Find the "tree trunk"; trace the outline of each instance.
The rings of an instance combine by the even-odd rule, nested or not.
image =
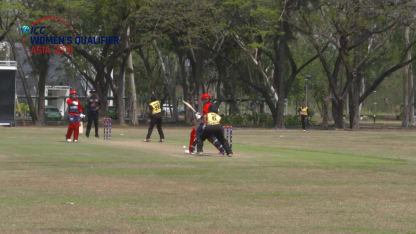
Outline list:
[[[339,128],[343,129],[344,127],[343,113],[344,109],[344,100],[342,99],[338,100],[338,103],[334,98],[332,101],[332,113],[334,121],[335,127],[335,128]]]
[[[360,128],[359,122],[360,118],[359,103],[359,97],[355,96],[353,92],[350,91],[349,100],[349,116],[350,128],[354,130]]]
[[[230,104],[230,108],[229,113],[232,115],[238,115],[240,112],[237,101],[236,101],[234,96],[232,96],[229,103]]]
[[[22,82],[23,88],[26,98],[29,108],[30,116],[31,114],[32,122],[33,124],[37,124],[38,120],[38,117],[34,102],[33,101],[24,72],[20,63],[18,61],[17,66],[17,68],[19,76],[20,77]],[[12,42],[10,43],[14,60],[17,61],[16,53],[16,49],[14,43],[15,42]]]
[[[407,84],[408,92],[407,90],[408,96],[408,125],[410,126],[414,126],[415,122],[415,118],[414,117],[415,113],[414,102],[414,96],[415,98],[414,91],[412,63],[409,63],[405,68],[405,74],[407,77]],[[410,44],[410,27],[406,25],[405,32],[405,40],[406,46],[407,48]],[[407,53],[407,60],[411,60],[412,58],[412,50],[408,50]]]
[[[200,53],[195,54],[193,50],[191,48],[192,56],[190,56],[190,62],[192,69],[191,68],[192,79],[194,83],[194,90],[193,95],[196,100],[197,98],[198,107],[197,112],[198,110],[201,114],[202,112],[203,104],[201,100],[200,99],[202,92],[203,94],[204,88],[202,84],[201,86],[201,82],[203,74],[203,70],[204,60],[203,55],[204,54]]]
[[[414,108],[415,102],[414,103],[415,97],[415,95],[413,77],[412,68],[409,69],[408,86],[408,92],[409,96],[408,107],[408,112],[409,118],[408,116],[409,126],[414,126],[415,124],[415,106]],[[409,65],[411,65],[410,63]]]
[[[365,90],[365,81],[364,77],[361,77],[361,84],[360,97],[364,94]],[[360,101],[359,110],[359,115],[361,116],[360,112],[361,113],[363,103],[361,102]]]
[[[190,102],[190,97],[188,84],[187,82],[189,78],[189,72],[186,67],[186,63],[190,62],[186,59],[186,57],[181,52],[177,52],[177,55],[179,60],[179,64],[181,80],[180,79],[183,92],[183,100]],[[192,117],[192,113],[189,109],[185,107],[184,110],[184,121],[187,123],[191,123]]]
[[[168,89],[170,93],[170,97],[172,106],[172,112],[171,112],[173,116],[172,116],[174,121],[177,122],[179,119],[178,109],[178,105],[176,93],[176,89],[177,79],[180,75],[179,69],[179,65],[180,61],[178,57],[176,57],[175,62],[173,74],[168,85]]]
[[[414,100],[411,99],[413,86],[413,80],[411,68],[411,64],[409,64],[404,67],[403,80],[403,112],[402,127],[408,127],[412,125],[414,121],[414,106],[413,109],[414,104]],[[404,35],[405,42],[405,46],[408,47],[410,42],[410,27],[406,25]],[[411,59],[412,58],[411,51],[410,49],[407,53],[407,60]]]
[[[38,110],[38,125],[44,125],[45,123],[45,118],[44,114],[45,110],[45,88],[48,70],[48,64],[45,64],[45,66],[41,66],[39,72],[38,92],[38,100],[37,104]]]
[[[349,103],[348,101],[349,109],[349,116],[350,128],[354,130],[360,128],[360,95],[362,88],[361,89],[362,82],[362,78],[360,74],[357,74],[358,77],[355,77],[355,79],[353,79],[352,84],[349,89]]]
[[[409,98],[408,89],[408,69],[404,69],[403,80],[403,104],[402,123],[402,127],[409,127],[409,113],[408,102]]]
[[[123,61],[120,67],[120,70],[116,78],[117,87],[116,91],[117,89],[116,95],[113,96],[116,98],[117,108],[117,114],[118,120],[120,125],[125,125],[125,103],[124,99],[125,95],[125,71],[124,73],[125,67],[125,60],[123,57]]]
[[[285,109],[284,98],[280,95],[279,94],[279,99],[277,105],[277,118],[276,127],[280,129],[284,129],[285,128],[284,119],[284,107]]]
[[[277,126],[278,118],[278,111],[272,99],[268,97],[265,97],[265,100],[271,112],[273,120],[274,126]]]
[[[238,103],[236,100],[235,89],[235,85],[234,87],[233,83],[226,79],[223,80],[224,91],[223,96],[226,100],[226,103],[229,104],[229,114],[233,115],[237,115],[240,113],[240,109],[239,108]]]
[[[130,99],[129,97],[130,103],[129,114],[131,123],[134,127],[138,125],[138,121],[137,117],[138,115],[136,89],[133,63],[132,52],[130,52],[128,58],[128,69],[129,79],[130,93],[129,91]],[[127,36],[129,39],[130,33],[130,27],[128,27],[127,30]]]
[[[177,62],[174,67],[174,74],[172,75],[170,63],[170,58],[168,55],[164,56],[163,55],[160,49],[157,44],[156,40],[153,40],[153,44],[158,56],[162,67],[163,75],[167,91],[170,99],[173,106],[172,116],[175,122],[178,121],[178,106],[176,100],[176,79],[178,71],[178,69]]]
[[[277,101],[277,106],[276,127],[281,129],[285,128],[284,119],[284,101],[286,96],[285,93],[285,84],[284,80],[287,75],[285,63],[287,60],[287,53],[285,45],[287,39],[285,35],[275,37],[274,43],[274,47],[275,55],[276,60],[274,65],[275,69],[274,74],[274,88],[277,89],[278,100]],[[281,30],[283,34],[283,27]]]
[[[115,78],[116,88],[114,97],[116,98],[117,104],[117,113],[118,121],[120,125],[125,125],[125,112],[126,108],[125,99],[125,87],[126,83],[125,79],[126,75],[126,64],[128,61],[130,57],[130,50],[127,55],[123,53],[123,54],[121,63],[119,67],[118,76],[117,74]],[[124,32],[125,32],[125,37],[126,37],[121,46],[121,48],[126,49],[128,48],[128,41],[129,37],[130,29],[131,28],[127,27]]]
[[[322,127],[327,128],[328,128],[329,116],[329,110],[330,100],[328,96],[324,101],[322,107],[323,119],[322,123]]]
[[[130,98],[129,97],[130,102],[129,115],[131,119],[131,123],[133,126],[137,126],[138,125],[138,121],[137,117],[138,115],[137,102],[136,88],[135,84],[134,69],[133,64],[132,53],[129,54],[128,63],[129,74]]]
[[[99,97],[100,105],[101,103],[100,112],[100,116],[108,117],[108,87],[104,81],[104,75],[105,77],[104,69],[99,69],[101,70],[97,70],[97,75],[96,73],[94,87],[97,91]]]

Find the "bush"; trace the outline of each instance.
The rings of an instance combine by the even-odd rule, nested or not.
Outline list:
[[[258,113],[260,114],[256,114],[257,118],[257,126],[260,127],[273,127],[274,125],[274,121],[272,115],[263,113]]]
[[[293,115],[287,115],[289,116],[285,116],[285,126],[287,127],[291,127],[300,126],[301,124],[301,119],[300,115],[296,115],[292,116]]]
[[[16,115],[19,116],[22,114],[24,115],[28,112],[30,111],[29,105],[28,105],[24,103],[18,103],[20,104],[16,105],[15,110]]]
[[[273,118],[271,114],[261,113],[257,113],[253,115],[247,114],[238,115],[222,116],[221,125],[231,125],[237,127],[258,127],[269,128],[274,127],[274,122]],[[301,119],[300,115],[289,115],[285,117],[285,127],[297,127],[301,125]],[[308,125],[310,126],[316,124],[309,117]]]
[[[236,115],[227,116],[223,116],[221,122],[224,125],[232,125],[238,127],[272,127],[273,125],[273,119],[271,115],[262,113],[260,114],[256,114],[252,115],[248,114]]]
[[[301,116],[299,115],[291,116],[293,115],[289,115],[285,117],[285,126],[288,127],[296,127],[301,126]],[[316,122],[312,120],[311,115],[308,119],[308,126],[312,126],[316,124]]]
[[[308,113],[310,118],[308,119],[310,119],[314,116],[315,112],[312,108],[308,108]]]

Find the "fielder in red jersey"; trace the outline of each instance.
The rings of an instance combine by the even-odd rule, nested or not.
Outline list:
[[[76,96],[76,91],[71,89],[70,93],[70,97],[66,102],[68,106],[68,115],[69,123],[67,132],[66,137],[67,142],[72,142],[71,138],[72,134],[73,131],[74,133],[73,138],[73,142],[78,142],[79,131],[80,121],[83,116],[82,111],[82,107],[79,100]]]

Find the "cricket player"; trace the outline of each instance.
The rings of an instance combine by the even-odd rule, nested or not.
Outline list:
[[[156,125],[160,138],[160,142],[164,142],[164,134],[162,128],[162,112],[161,105],[160,101],[156,98],[155,94],[153,93],[151,97],[151,102],[149,103],[150,109],[149,114],[149,118],[148,123],[150,123],[147,135],[145,140],[143,141],[148,142],[150,142],[150,138],[154,127],[154,125]]]
[[[305,102],[303,102],[301,107],[299,108],[299,112],[301,116],[301,122],[303,130],[304,131],[306,131],[307,120],[309,115],[308,108]]]
[[[197,145],[197,153],[200,154],[203,152],[203,143],[205,139],[209,139],[210,137],[215,136],[218,140],[224,147],[227,156],[231,157],[233,153],[227,141],[224,136],[224,132],[222,127],[220,123],[222,117],[215,112],[208,112],[203,118],[203,122],[206,126],[204,130],[199,137]]]
[[[79,130],[80,122],[81,118],[85,117],[86,116],[82,114],[82,107],[79,100],[76,96],[76,91],[74,90],[70,90],[70,97],[66,102],[68,106],[68,115],[69,123],[67,132],[66,137],[67,142],[72,142],[71,138],[73,131],[74,133],[73,138],[73,142],[78,142]]]
[[[197,141],[204,130],[205,126],[204,122],[201,122],[197,128],[194,127],[191,132],[190,138],[189,151],[191,153],[193,153],[198,142]],[[212,109],[216,109],[212,102],[211,103],[211,98],[210,94],[206,93],[205,93],[201,95],[201,99],[204,103],[203,108],[203,112],[202,116],[198,111],[195,115],[196,119],[199,120],[208,114]],[[225,151],[223,146],[214,135],[213,135],[208,138],[208,139],[219,151],[223,155]]]
[[[96,90],[91,90],[90,92],[91,96],[88,99],[87,108],[88,106],[88,122],[86,130],[86,137],[89,137],[91,128],[92,126],[92,122],[94,122],[95,132],[95,137],[99,138],[98,131],[98,121],[100,105],[99,98],[98,98]]]

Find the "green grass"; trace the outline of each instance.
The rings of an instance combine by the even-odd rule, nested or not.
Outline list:
[[[416,131],[309,131],[305,133],[295,130],[234,129],[233,148],[235,154],[232,158],[219,156],[211,144],[205,144],[206,157],[184,155],[182,146],[188,144],[190,128],[165,128],[167,142],[162,144],[157,142],[157,131],[153,135],[155,142],[143,143],[146,128],[114,128],[112,142],[81,136],[79,144],[68,144],[64,140],[65,129],[61,127],[49,128],[20,127],[16,128],[0,128],[0,233],[410,233],[416,231],[416,146],[414,142]]]

